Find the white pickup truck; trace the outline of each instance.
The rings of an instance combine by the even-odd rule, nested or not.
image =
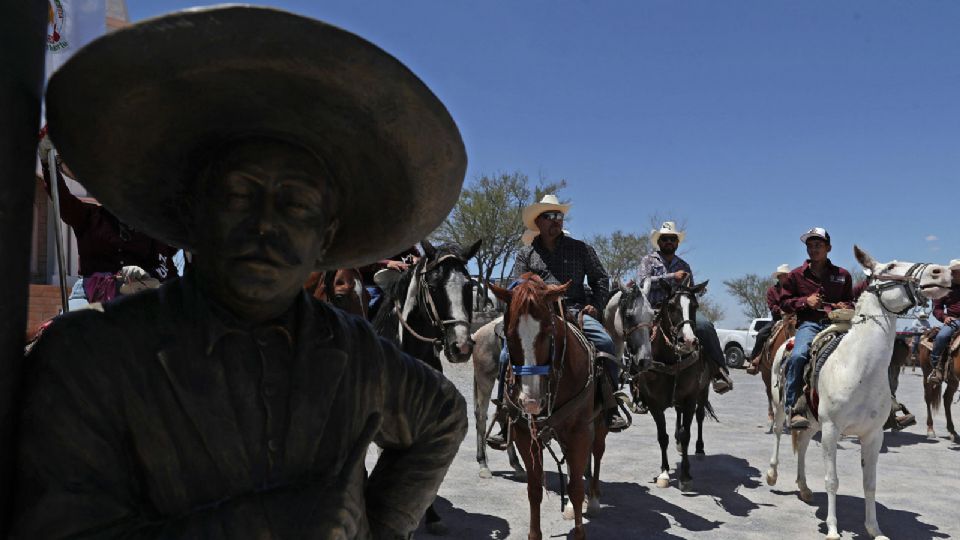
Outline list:
[[[747,355],[752,352],[758,332],[766,325],[771,323],[772,319],[769,317],[753,319],[747,330],[730,330],[716,329],[717,333],[722,349],[724,353],[727,366],[731,368],[742,368]]]

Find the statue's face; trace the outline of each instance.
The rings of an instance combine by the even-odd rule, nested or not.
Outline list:
[[[331,214],[335,201],[327,171],[313,155],[293,145],[271,140],[251,140],[228,151],[206,176],[196,216],[198,244],[196,269],[204,287],[221,303],[243,318],[255,320],[265,320],[279,315],[288,309],[311,271],[316,269],[336,230],[336,221]]]

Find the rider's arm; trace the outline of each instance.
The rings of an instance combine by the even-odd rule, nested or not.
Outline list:
[[[77,233],[81,232],[85,228],[94,205],[82,201],[71,192],[66,184],[64,177],[58,167],[57,174],[57,183],[60,212],[60,218],[67,224],[74,228]],[[43,175],[44,187],[48,195],[52,197],[49,171],[47,167],[42,167]]]
[[[797,313],[807,308],[807,295],[799,291],[796,281],[796,275],[790,274],[787,278],[786,282],[783,286],[779,301],[780,306],[784,313]]]
[[[597,309],[598,315],[603,313],[609,293],[609,277],[594,249],[590,246],[585,244],[586,252],[586,260],[585,271],[588,283],[591,289],[591,297],[588,301],[588,304],[592,305]]]
[[[946,313],[947,298],[952,295],[948,295],[941,298],[937,299],[933,301],[933,316],[938,320],[942,322],[944,321]]]
[[[766,298],[767,305],[772,315],[776,317],[783,314],[779,304],[781,290],[774,286],[770,286],[767,291]]]
[[[523,274],[530,271],[529,264],[529,258],[533,248],[520,248],[515,259],[515,263],[511,273],[511,278],[515,280],[519,279]]]
[[[668,283],[673,280],[673,273],[655,275],[657,265],[657,261],[654,257],[647,255],[641,261],[636,279],[637,284],[642,284],[645,279],[649,279],[651,284],[652,285],[669,280]]]

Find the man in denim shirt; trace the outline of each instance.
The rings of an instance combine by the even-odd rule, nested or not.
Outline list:
[[[683,231],[678,231],[674,222],[668,221],[663,223],[660,229],[651,232],[651,242],[658,246],[658,250],[642,257],[636,280],[641,286],[644,280],[650,279],[648,299],[652,307],[657,308],[672,295],[674,287],[688,277],[693,284],[692,270],[688,263],[675,254],[679,244],[685,235]],[[729,378],[722,349],[714,327],[711,322],[701,317],[697,317],[694,333],[715,365],[714,379],[714,390],[721,394],[733,389],[733,383]],[[649,348],[645,347],[641,354],[649,355]]]

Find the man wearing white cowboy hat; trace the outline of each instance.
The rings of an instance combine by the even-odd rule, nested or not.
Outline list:
[[[960,326],[960,259],[952,259],[949,265],[952,275],[953,284],[948,295],[934,301],[933,315],[944,323],[936,337],[930,359],[932,370],[927,380],[929,384],[940,384],[945,377],[947,361],[940,362],[942,356],[950,342],[953,335]]]
[[[584,242],[567,236],[563,228],[563,220],[570,208],[570,204],[561,204],[555,194],[547,194],[540,201],[525,208],[522,213],[522,219],[528,230],[538,231],[530,244],[519,251],[511,276],[516,280],[529,271],[535,273],[548,283],[561,284],[571,282],[564,299],[564,305],[569,313],[583,314],[583,332],[587,339],[593,343],[604,358],[604,365],[614,390],[619,383],[619,364],[613,359],[614,345],[598,319],[609,292],[608,276],[593,248]],[[611,402],[607,412],[607,425],[613,431],[619,431],[627,427],[626,421],[618,415],[615,400]],[[588,298],[584,286],[585,277],[590,287],[590,294]],[[501,363],[505,360],[505,355],[501,355]]]
[[[797,317],[797,329],[794,339],[794,345],[789,358],[785,404],[787,410],[791,410],[791,428],[804,429],[810,426],[806,417],[806,401],[801,394],[803,386],[804,369],[809,359],[810,347],[815,336],[828,326],[827,322],[828,313],[835,308],[852,308],[854,300],[852,278],[848,271],[833,264],[827,256],[832,249],[830,234],[823,227],[813,227],[800,237],[806,248],[808,258],[803,265],[792,270],[787,276],[780,299],[780,306],[785,314],[794,313]]]
[[[433,499],[467,428],[465,402],[454,386],[433,369],[376,337],[369,325],[313,299],[301,287],[310,272],[366,264],[410,246],[441,223],[459,195],[467,159],[459,131],[443,105],[417,77],[392,56],[353,34],[314,20],[273,9],[231,6],[183,11],[136,24],[103,37],[78,52],[50,79],[46,104],[51,136],[82,184],[119,218],[154,237],[193,252],[193,265],[183,278],[106,305],[103,312],[73,312],[55,321],[31,351],[21,410],[14,537],[289,538],[407,538]],[[384,450],[368,478],[364,461],[371,440]]]
[[[650,240],[658,249],[644,256],[641,261],[635,281],[641,284],[648,279],[650,283],[648,299],[652,307],[658,308],[671,294],[674,288],[688,279],[693,284],[693,274],[690,265],[676,254],[677,247],[685,238],[685,233],[677,229],[675,222],[665,220],[660,229],[650,231]],[[711,322],[701,317],[697,317],[694,332],[714,366],[714,389],[719,395],[733,389],[733,384],[729,377],[724,355],[715,328]],[[650,359],[650,347],[643,347],[640,354],[641,366]],[[641,329],[642,333],[650,330]]]
[[[760,354],[770,335],[775,323],[782,319],[782,311],[779,305],[779,297],[782,292],[782,285],[786,281],[786,277],[790,271],[790,266],[785,263],[778,266],[771,276],[776,282],[766,290],[766,303],[771,314],[772,320],[761,329],[756,336],[755,345],[751,353],[751,365],[745,370],[749,375],[757,374],[759,370]]]

